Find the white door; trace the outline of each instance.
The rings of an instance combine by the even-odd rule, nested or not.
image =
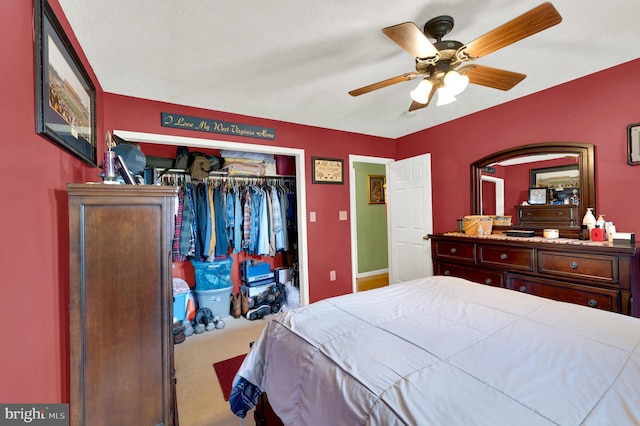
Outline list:
[[[430,153],[390,163],[387,179],[390,248],[389,259],[391,283],[398,283],[421,277],[433,275],[433,270],[430,241],[426,241],[423,237],[432,232],[432,205],[431,182]]]

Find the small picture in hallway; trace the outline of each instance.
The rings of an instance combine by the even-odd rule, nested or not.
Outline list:
[[[385,175],[367,175],[367,182],[368,204],[385,204]]]

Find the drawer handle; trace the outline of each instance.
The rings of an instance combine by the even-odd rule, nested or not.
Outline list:
[[[485,281],[485,284],[490,285],[492,284],[492,280],[491,278],[487,278]]]
[[[577,269],[578,267],[578,263],[574,261],[572,261],[569,266],[573,269]]]
[[[500,255],[500,259],[502,260],[506,260],[507,258],[507,254],[504,253]]]
[[[522,285],[524,286],[520,286],[518,290],[521,292],[526,293],[527,289],[526,286]]]
[[[563,214],[563,212],[558,212],[557,214],[558,216],[562,216]]]
[[[450,276],[451,274],[452,273],[448,270],[445,270],[444,273],[445,276]]]
[[[457,250],[456,248],[451,248],[450,250],[451,254],[455,254]]]
[[[597,305],[597,301],[594,299],[589,299],[588,302],[588,306],[592,307],[596,307]]]

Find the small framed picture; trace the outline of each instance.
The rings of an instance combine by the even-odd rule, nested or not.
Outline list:
[[[343,159],[312,157],[312,183],[317,184],[317,183],[332,184],[344,184],[343,169]]]
[[[531,205],[540,205],[547,204],[547,198],[548,192],[546,188],[530,188],[529,190],[528,203]]]
[[[368,204],[385,204],[385,175],[367,175],[368,200]]]
[[[628,157],[627,161],[629,165],[640,165],[640,123],[635,123],[627,126],[627,144],[628,142],[627,151]]]

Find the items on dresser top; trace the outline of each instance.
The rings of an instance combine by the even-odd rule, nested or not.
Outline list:
[[[509,231],[505,231],[505,235],[512,237],[532,237],[536,236],[534,231],[520,230],[507,230]]]

